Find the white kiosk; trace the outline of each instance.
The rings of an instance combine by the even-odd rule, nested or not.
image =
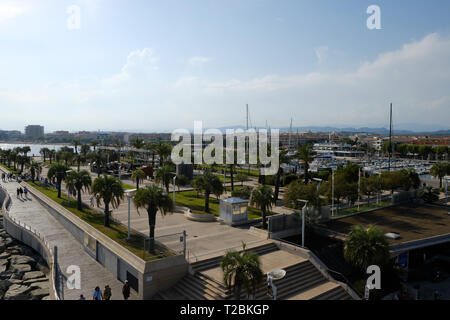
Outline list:
[[[234,225],[242,224],[248,222],[248,200],[241,199],[239,198],[234,197],[226,199],[220,201],[220,216],[227,224]]]

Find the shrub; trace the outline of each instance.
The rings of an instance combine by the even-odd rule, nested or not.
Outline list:
[[[237,189],[236,189],[231,193],[232,197],[237,197],[239,198],[248,200],[250,197],[250,193],[251,195],[252,188],[248,186],[244,186],[244,187]]]

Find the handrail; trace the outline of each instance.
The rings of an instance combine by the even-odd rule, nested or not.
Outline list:
[[[198,258],[201,257],[215,254],[221,252],[235,249],[240,248],[242,248],[242,244],[230,248],[226,248],[213,251],[208,252],[198,255],[198,256],[194,254],[198,262]],[[259,239],[261,240],[257,240],[246,243],[246,245],[252,244],[260,242],[264,242],[268,240],[266,239]],[[247,250],[251,250],[251,247],[250,249]]]
[[[323,265],[328,273],[332,273],[337,274],[345,281],[340,281],[343,282],[347,285],[354,291],[356,295],[361,298],[362,296],[345,276],[341,273],[335,270],[331,269],[322,262]],[[272,239],[275,240],[289,244],[295,246],[299,247],[299,245],[292,242],[287,241],[287,240],[275,238],[276,239]],[[305,246],[306,247],[301,247],[299,248],[305,249],[313,253],[309,248]],[[340,280],[335,279],[335,277],[332,278],[338,281]]]
[[[26,225],[26,224],[21,222],[17,219],[11,216],[9,212],[12,202],[8,192],[4,187],[0,185],[0,189],[1,188],[5,194],[5,199],[1,208],[0,208],[3,213],[3,217],[19,227],[29,231],[30,233],[34,235],[43,243],[49,254],[50,267],[51,271],[51,276],[52,288],[55,300],[61,300],[59,296],[55,286],[57,267],[54,261],[53,251],[50,246],[50,244],[45,237],[38,232],[34,228],[34,232],[31,227]]]

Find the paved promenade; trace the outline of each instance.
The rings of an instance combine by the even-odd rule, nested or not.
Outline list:
[[[10,195],[12,202],[10,209],[10,215],[35,229],[47,239],[52,247],[56,246],[58,253],[57,259],[61,273],[60,273],[58,289],[60,298],[64,300],[77,300],[82,293],[88,300],[92,299],[92,294],[95,287],[99,286],[103,292],[103,288],[107,283],[112,289],[112,300],[124,300],[121,291],[123,284],[118,280],[106,269],[102,266],[94,259],[86,253],[82,245],[73,237],[71,233],[64,228],[33,196],[28,195],[28,199],[21,199],[16,197],[16,190],[20,185],[15,182],[1,182],[2,186],[7,190]],[[66,283],[67,275],[66,270],[69,265],[76,265],[80,267],[81,273],[81,290],[76,289],[69,290]],[[136,295],[132,294],[131,299],[136,299]]]
[[[177,213],[169,214],[164,217],[158,213],[156,220],[155,234],[158,241],[175,250],[181,250],[181,245],[178,236],[165,236],[180,233],[184,230],[187,232],[187,247],[189,258],[195,261],[198,257],[208,253],[233,247],[241,247],[242,241],[249,243],[261,240],[261,237],[257,236],[248,232],[249,226],[244,226],[240,228],[235,227],[231,227],[218,221],[210,222],[198,222],[189,220],[181,213]],[[140,210],[140,215],[137,211],[132,201],[130,209],[131,225],[133,229],[148,235],[149,231],[148,216],[146,210]],[[112,210],[112,217],[126,226],[128,225],[128,204],[125,196],[124,200],[119,207]],[[91,195],[85,191],[82,195],[82,199],[85,204],[89,205]],[[46,177],[48,168],[43,168],[42,176]],[[62,191],[66,193],[65,182],[62,185]],[[95,173],[91,174],[93,181],[97,176]],[[98,209],[103,210],[102,206]],[[152,183],[147,180],[146,183]]]

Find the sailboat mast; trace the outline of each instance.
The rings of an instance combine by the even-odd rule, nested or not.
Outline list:
[[[388,167],[389,173],[391,170],[391,154],[393,149],[392,146],[392,102],[390,105],[390,122],[389,139],[389,143],[388,150],[389,160]]]

